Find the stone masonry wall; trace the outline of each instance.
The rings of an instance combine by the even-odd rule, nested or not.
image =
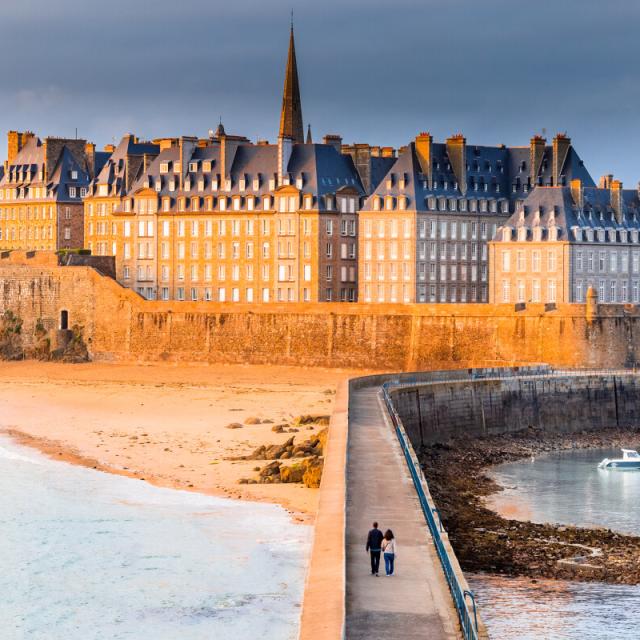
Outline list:
[[[32,340],[38,319],[53,334],[59,328],[62,309],[68,312],[70,325],[82,325],[91,358],[99,360],[223,362],[289,364],[402,371],[473,366],[491,366],[544,362],[564,366],[615,367],[636,364],[640,359],[640,311],[635,307],[601,306],[594,318],[585,318],[585,305],[558,305],[557,310],[545,313],[543,305],[528,305],[525,311],[515,312],[513,305],[453,304],[374,305],[337,303],[285,304],[255,304],[161,301],[148,301],[87,266],[58,267],[42,254],[20,254],[13,252],[0,255],[0,313],[10,310],[24,320],[22,336],[26,345]]]
[[[453,436],[488,436],[535,427],[548,431],[571,433],[587,429],[640,425],[640,377],[631,373],[618,375],[601,374],[580,376],[516,377],[499,380],[474,380],[443,382],[391,391],[393,403],[414,446],[444,442]]]

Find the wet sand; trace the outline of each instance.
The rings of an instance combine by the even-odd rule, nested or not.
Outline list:
[[[337,382],[367,372],[357,371],[250,365],[179,366],[166,364],[132,365],[93,363],[75,365],[27,361],[15,363],[0,363],[0,430],[10,434],[22,443],[35,447],[55,458],[137,478],[159,485],[236,498],[279,503],[291,512],[295,520],[310,522],[317,507],[318,491],[297,484],[238,485],[239,478],[255,476],[256,461],[231,461],[226,458],[248,454],[259,445],[281,443],[294,434],[272,432],[274,424],[290,422],[300,414],[331,415]],[[296,441],[304,441],[323,427],[302,427],[296,435]],[[246,425],[248,417],[272,422]],[[243,424],[242,428],[225,428],[232,423]]]

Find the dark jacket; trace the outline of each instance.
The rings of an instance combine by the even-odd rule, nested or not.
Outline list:
[[[371,529],[368,534],[366,546],[366,550],[377,551],[381,551],[381,544],[384,536],[382,532],[378,529]]]

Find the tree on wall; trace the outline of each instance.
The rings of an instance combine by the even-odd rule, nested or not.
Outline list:
[[[24,351],[22,337],[22,329],[23,321],[10,310],[6,310],[0,317],[0,360],[20,360],[24,359]]]

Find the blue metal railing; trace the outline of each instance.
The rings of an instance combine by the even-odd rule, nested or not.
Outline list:
[[[413,450],[388,392],[389,382],[382,385],[383,398],[392,421],[411,475],[420,503],[424,515],[434,542],[441,565],[451,592],[459,619],[464,639],[469,640],[478,640],[478,629],[475,599],[473,593],[462,587],[454,570],[450,556],[445,546],[441,535],[443,531],[439,511],[429,503],[422,484],[423,480],[422,473],[414,457]],[[467,602],[467,596],[471,601],[473,614],[469,609]],[[437,523],[434,513],[439,517]]]

